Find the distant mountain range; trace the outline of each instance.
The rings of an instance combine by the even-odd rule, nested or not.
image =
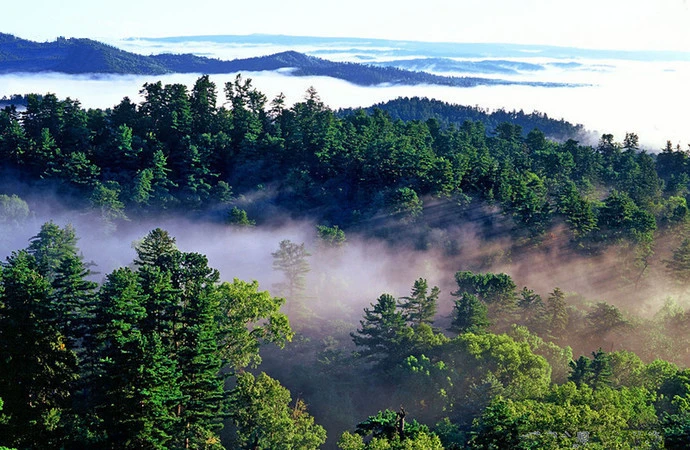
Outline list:
[[[447,86],[468,87],[480,85],[496,85],[515,84],[535,86],[570,86],[561,83],[512,81],[488,78],[444,76],[409,70],[391,66],[384,67],[365,64],[331,61],[293,51],[288,51],[265,56],[227,61],[188,54],[160,54],[147,56],[125,51],[104,43],[88,39],[60,38],[52,42],[39,43],[0,33],[0,73],[35,72],[57,72],[71,74],[131,74],[160,75],[168,73],[203,73],[208,74],[231,73],[246,71],[273,71],[281,69],[289,69],[288,73],[294,76],[326,76],[341,79],[358,85],[369,86],[385,84],[408,85],[430,84]]]
[[[431,42],[345,37],[292,36],[266,34],[253,34],[249,35],[207,35],[148,38],[144,37],[124,39],[125,42],[144,42],[153,46],[163,47],[167,45],[197,43],[211,43],[225,45],[243,45],[264,46],[277,45],[294,48],[303,47],[313,49],[307,52],[312,55],[335,55],[344,53],[358,55],[365,60],[375,56],[397,59],[423,56],[429,58],[477,58],[498,59],[513,58],[522,59],[527,58],[615,60],[644,61],[690,61],[690,51],[631,50],[595,49],[546,45],[513,44],[507,43],[479,43]]]

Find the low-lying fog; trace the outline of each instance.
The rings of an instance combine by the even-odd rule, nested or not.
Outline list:
[[[433,252],[402,251],[390,249],[382,242],[369,240],[364,242],[351,235],[347,244],[339,249],[325,248],[317,244],[315,224],[305,221],[298,222],[286,220],[281,225],[241,229],[210,223],[192,222],[178,218],[131,222],[119,225],[116,231],[107,228],[98,220],[91,216],[72,211],[57,209],[57,199],[48,211],[37,214],[19,229],[4,230],[0,239],[0,261],[13,251],[26,248],[31,237],[37,234],[42,223],[51,219],[60,226],[73,225],[79,238],[78,245],[85,261],[93,263],[94,281],[102,282],[105,276],[116,268],[131,265],[136,255],[132,245],[157,226],[170,232],[181,251],[202,253],[208,257],[210,266],[220,270],[222,280],[230,281],[234,278],[259,281],[260,289],[274,292],[273,285],[282,281],[282,274],[274,271],[272,253],[278,250],[281,241],[287,239],[297,244],[305,243],[305,247],[312,254],[307,259],[311,268],[308,278],[307,294],[310,305],[317,312],[334,317],[359,317],[363,307],[374,301],[383,291],[398,296],[408,295],[414,280],[420,277],[427,278],[430,285],[444,286],[445,312],[451,309],[449,293],[452,287],[454,271],[447,272],[440,267],[445,263]]]
[[[281,241],[287,239],[297,244],[304,243],[311,255],[308,259],[312,270],[307,277],[308,305],[321,316],[353,321],[361,317],[362,310],[384,292],[398,297],[408,295],[415,279],[425,277],[431,286],[438,285],[442,292],[439,304],[440,324],[452,310],[455,272],[465,270],[510,274],[520,290],[525,286],[545,297],[557,287],[568,293],[579,294],[592,301],[606,301],[647,317],[653,316],[670,295],[685,304],[688,295],[676,291],[665,274],[663,259],[670,256],[660,243],[657,253],[643,274],[631,265],[624,276],[621,271],[622,261],[615,247],[599,255],[586,258],[567,249],[568,236],[556,229],[549,233],[546,251],[535,248],[524,248],[512,252],[510,238],[487,241],[480,239],[472,222],[447,230],[434,230],[440,243],[449,238],[458,243],[457,254],[447,255],[441,245],[425,250],[413,249],[414,245],[390,247],[382,241],[348,234],[346,246],[336,250],[324,248],[317,243],[315,224],[307,221],[276,220],[275,224],[246,229],[240,229],[220,224],[192,222],[179,217],[122,223],[115,230],[107,227],[95,216],[61,208],[59,199],[36,200],[28,197],[35,214],[19,228],[0,229],[0,259],[19,249],[26,248],[31,237],[38,233],[42,223],[51,219],[62,226],[69,223],[75,227],[84,259],[95,263],[93,280],[100,281],[115,268],[130,265],[136,256],[132,245],[157,226],[169,231],[182,251],[202,253],[208,257],[210,266],[219,269],[223,280],[258,280],[261,289],[275,293],[274,284],[282,280],[282,275],[273,270],[271,253],[277,251]]]
[[[309,87],[314,86],[325,103],[332,108],[366,106],[403,96],[416,96],[433,98],[462,105],[476,105],[493,110],[498,108],[543,112],[554,118],[580,123],[597,134],[612,133],[620,142],[628,131],[637,133],[643,146],[653,151],[661,149],[668,140],[683,147],[690,142],[689,118],[690,91],[687,87],[687,81],[690,77],[690,63],[626,62],[609,61],[595,70],[581,68],[569,70],[556,68],[519,74],[511,78],[523,81],[549,81],[585,84],[580,87],[554,88],[510,85],[467,88],[435,86],[391,86],[363,87],[327,77],[295,77],[285,73],[267,72],[243,73],[247,77],[252,78],[254,85],[271,99],[282,92],[289,103],[300,101]],[[79,100],[83,106],[105,108],[114,106],[125,96],[140,102],[139,91],[145,82],[183,83],[191,86],[200,74],[182,74],[159,76],[141,76],[71,75],[44,73],[0,75],[0,98],[4,95],[53,92],[61,98],[68,97]],[[225,82],[234,80],[236,73],[211,76],[219,87],[219,93],[223,102],[222,86]]]
[[[218,226],[194,224],[178,220],[132,223],[120,227],[116,233],[106,234],[91,217],[55,209],[47,210],[35,202],[29,202],[36,216],[19,230],[0,230],[0,258],[27,246],[29,238],[37,233],[41,224],[48,219],[75,224],[85,258],[95,262],[101,278],[115,268],[130,263],[135,256],[130,244],[157,226],[169,230],[182,250],[204,253],[227,281],[235,277],[247,280],[258,279],[262,289],[269,289],[280,278],[272,269],[272,253],[283,239],[306,243],[313,253],[311,278],[313,303],[324,305],[336,299],[338,304],[349,305],[356,316],[383,291],[399,296],[406,295],[416,277],[426,277],[431,285],[439,285],[443,292],[442,310],[450,310],[449,294],[454,287],[454,271],[473,269],[468,265],[472,258],[490,258],[492,250],[500,254],[501,248],[489,248],[475,239],[471,230],[455,230],[462,235],[462,250],[459,257],[449,261],[436,252],[393,251],[376,242],[360,242],[354,235],[345,249],[336,254],[319,252],[315,247],[314,223],[290,223],[277,228],[260,228],[244,231]],[[598,133],[612,133],[620,142],[628,131],[637,133],[643,146],[653,151],[661,149],[668,140],[683,147],[690,142],[689,118],[690,90],[686,87],[690,74],[690,62],[580,61],[576,68],[545,64],[546,69],[510,75],[513,80],[576,83],[580,87],[558,88],[518,86],[486,86],[471,88],[454,88],[435,86],[394,86],[362,87],[326,77],[294,77],[285,72],[243,73],[270,99],[283,92],[288,103],[300,101],[309,87],[314,86],[325,103],[332,108],[366,106],[403,96],[422,96],[459,104],[495,109],[501,108],[543,112],[552,117],[579,123]],[[511,273],[519,287],[527,286],[546,296],[556,285],[567,291],[576,291],[597,299],[619,304],[632,302],[651,314],[668,292],[655,288],[656,281],[649,281],[630,295],[607,282],[608,269],[617,261],[604,255],[600,260],[579,264],[575,256],[556,253],[549,255],[521,255],[521,259],[482,268]],[[76,98],[87,108],[105,108],[115,106],[125,96],[140,102],[139,90],[145,82],[182,83],[191,86],[200,74],[144,76],[69,75],[45,73],[41,74],[0,75],[0,95],[52,92],[62,98]],[[225,50],[224,58],[255,56],[256,48],[238,46]],[[211,76],[216,83],[223,102],[223,83],[234,80],[235,73]],[[261,55],[287,49],[265,47]],[[547,63],[527,56],[524,61]],[[147,53],[157,53],[152,46]],[[203,54],[201,46],[194,53]]]

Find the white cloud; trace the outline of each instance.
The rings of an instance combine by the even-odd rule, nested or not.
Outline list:
[[[257,0],[250,2],[229,2],[225,0],[163,1],[121,0],[117,2],[99,2],[83,0],[29,0],[3,5],[3,31],[31,39],[49,40],[59,35],[98,38],[117,38],[133,36],[174,36],[185,35],[273,33],[295,35],[341,36],[460,42],[498,42],[564,45],[598,48],[690,50],[690,33],[686,32],[690,17],[690,8],[685,0],[650,1],[646,0],[581,0],[577,1],[529,0],[465,0],[389,1],[351,0],[347,2],[328,2],[313,0]]]

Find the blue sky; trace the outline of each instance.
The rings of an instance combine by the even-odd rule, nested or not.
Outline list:
[[[262,33],[295,35],[338,36],[456,42],[498,42],[544,44],[613,49],[690,51],[690,5],[687,0],[428,0],[421,1],[355,0],[342,1],[310,0],[196,0],[190,1],[168,0],[11,0],[2,5],[0,31],[39,41],[53,40],[56,36],[114,39],[126,37],[153,37],[210,34],[241,34]]]

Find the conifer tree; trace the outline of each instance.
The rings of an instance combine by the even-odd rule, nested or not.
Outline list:
[[[437,308],[437,303],[440,290],[437,286],[434,286],[429,293],[427,279],[420,278],[414,282],[410,297],[402,297],[399,305],[407,322],[411,323],[414,326],[419,325],[424,323],[428,324],[432,324]]]
[[[481,333],[486,331],[491,324],[487,316],[487,308],[485,304],[480,301],[475,295],[469,294],[464,294],[461,298],[455,301],[454,307],[453,320],[450,329],[460,334],[468,332],[475,333]]]
[[[359,355],[366,360],[374,363],[381,367],[390,369],[401,360],[407,350],[407,345],[413,331],[406,324],[405,318],[401,312],[397,310],[395,298],[389,294],[382,294],[375,304],[371,304],[371,308],[364,308],[364,318],[360,322],[360,327],[356,332],[350,334],[358,349]]]
[[[306,274],[310,272],[310,267],[307,258],[312,255],[305,249],[305,244],[296,244],[287,239],[280,242],[278,251],[272,253],[273,259],[273,269],[283,273],[284,277],[284,281],[275,285],[280,295],[285,296],[288,302],[288,311],[290,311],[290,302],[295,303],[301,308],[303,308],[304,295],[306,286]]]
[[[181,399],[178,369],[157,334],[144,334],[141,326],[148,313],[144,306],[146,297],[143,293],[136,273],[128,269],[118,269],[109,275],[100,292],[101,303],[96,312],[95,326],[100,363],[97,370],[98,381],[94,386],[96,403],[93,408],[102,422],[106,441],[101,444],[106,448],[142,448],[163,449],[168,447],[175,424],[180,419],[173,414],[174,407]]]
[[[3,363],[3,368],[0,372],[0,396],[5,402],[5,413],[9,418],[8,422],[0,425],[0,434],[9,444],[22,448],[60,448],[65,438],[65,417],[70,407],[70,389],[78,378],[77,357],[69,347],[57,319],[59,314],[53,303],[52,288],[48,279],[42,275],[37,259],[26,251],[20,251],[10,256],[1,271],[2,289],[0,293],[0,359]]]

